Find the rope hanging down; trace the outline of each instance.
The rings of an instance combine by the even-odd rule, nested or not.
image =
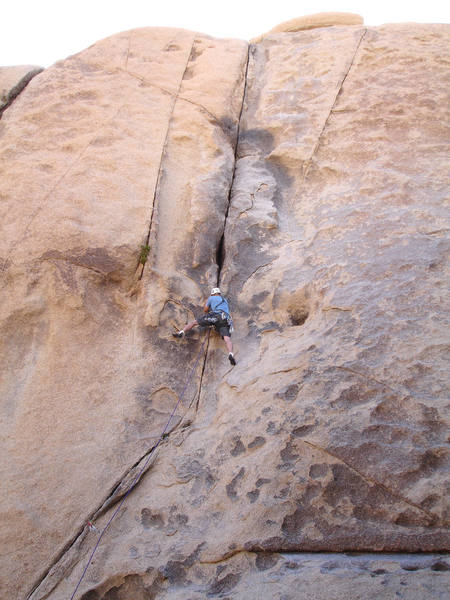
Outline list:
[[[209,335],[209,329],[207,334],[206,334],[196,360],[183,389],[173,410],[155,446],[151,449],[143,466],[133,481],[130,487],[123,497],[118,506],[102,530],[88,560],[80,578],[69,600],[73,600],[83,580],[97,550],[101,540],[112,522],[122,507],[126,499],[137,484],[145,471],[148,464],[153,453],[158,447],[162,441],[171,421],[173,418],[177,409],[180,404],[191,381],[198,364]]]

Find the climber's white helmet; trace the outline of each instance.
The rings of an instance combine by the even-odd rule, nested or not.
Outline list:
[[[217,287],[213,288],[212,289],[210,295],[221,294],[221,292],[219,288]]]

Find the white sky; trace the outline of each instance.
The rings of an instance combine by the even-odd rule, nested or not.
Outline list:
[[[428,23],[450,23],[450,1],[444,0],[212,0],[4,0],[0,15],[0,66],[31,64],[46,67],[61,59],[80,51],[104,37],[137,27],[158,26],[179,27],[201,32],[216,37],[230,37],[244,39],[255,37],[284,21],[300,16],[322,12],[352,12],[362,16],[366,25],[372,26],[388,23],[405,22]]]

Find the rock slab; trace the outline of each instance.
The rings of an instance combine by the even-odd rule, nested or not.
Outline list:
[[[303,583],[306,597],[379,597],[381,592],[410,599],[443,597],[449,568],[444,554],[449,548],[446,476],[448,462],[446,292],[448,246],[445,204],[449,181],[445,142],[448,138],[448,25],[400,25],[371,28],[355,25],[267,35],[259,44],[213,38],[177,29],[141,29],[111,37],[41,73],[5,113],[0,125],[0,149],[4,171],[1,314],[2,398],[2,451],[10,458],[2,467],[1,536],[6,542],[2,596],[57,600],[71,596],[101,532],[142,461],[170,423],[149,470],[112,521],[77,592],[85,600],[128,598],[264,597],[268,584],[280,600]],[[170,333],[194,316],[210,286],[219,284],[232,301],[238,366],[229,367],[221,339],[203,332],[175,342]],[[97,533],[84,526],[89,518],[95,522]]]

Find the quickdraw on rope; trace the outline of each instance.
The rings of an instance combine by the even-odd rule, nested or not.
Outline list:
[[[124,495],[119,504],[102,530],[92,551],[80,578],[69,600],[73,600],[83,580],[104,535],[112,522],[122,507],[126,499],[137,484],[145,471],[152,455],[164,438],[177,409],[180,404],[191,381],[198,364],[207,340],[209,336],[209,330],[204,339],[202,345],[184,387],[172,412],[155,446],[150,451],[144,464],[133,481],[130,487]],[[86,521],[90,531],[96,531],[95,527],[90,521]]]

